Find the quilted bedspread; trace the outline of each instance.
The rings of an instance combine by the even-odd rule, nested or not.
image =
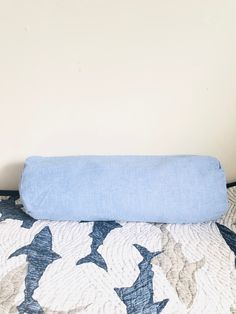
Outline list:
[[[236,187],[228,188],[229,209],[226,215],[217,222],[188,225],[176,225],[145,223],[132,223],[111,221],[89,222],[67,222],[37,221],[25,214],[19,199],[15,196],[0,196],[0,313],[38,313],[57,314],[87,313],[116,314],[121,313],[144,314],[161,313],[176,314],[195,313],[218,314],[236,313],[236,263],[235,259],[236,249]]]

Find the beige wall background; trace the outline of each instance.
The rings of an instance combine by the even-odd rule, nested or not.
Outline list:
[[[39,0],[0,0],[0,148],[0,189],[13,189],[17,187],[24,159],[30,155],[122,154],[203,154],[216,156],[220,159],[226,171],[228,181],[236,180],[236,0],[117,0]]]

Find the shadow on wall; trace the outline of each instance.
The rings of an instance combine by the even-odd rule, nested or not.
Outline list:
[[[20,179],[24,164],[23,162],[16,162],[18,163],[7,164],[7,165],[0,168],[0,190],[18,190],[18,186],[20,181]]]

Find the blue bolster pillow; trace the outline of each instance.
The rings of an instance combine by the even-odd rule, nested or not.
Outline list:
[[[227,209],[227,199],[225,175],[218,160],[212,157],[200,156],[89,156],[67,157],[31,157],[26,160],[20,185],[20,195],[26,212],[35,219],[88,221],[105,220],[138,221],[169,223],[195,223],[218,219]]]

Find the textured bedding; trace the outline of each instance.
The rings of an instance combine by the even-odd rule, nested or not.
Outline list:
[[[236,313],[236,187],[230,187],[228,191],[229,209],[226,215],[217,222],[188,225],[177,225],[146,223],[131,223],[111,221],[103,222],[66,222],[38,221],[26,215],[16,194],[11,196],[0,196],[0,313],[39,313],[56,314],[89,313],[114,314],[118,313],[139,314],[166,313],[170,314],[201,313],[219,314]]]

